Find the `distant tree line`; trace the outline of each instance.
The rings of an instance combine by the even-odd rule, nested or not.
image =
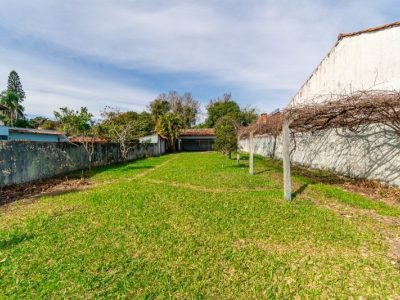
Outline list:
[[[215,149],[230,155],[231,152],[236,150],[236,144],[234,136],[237,128],[251,123],[256,119],[257,115],[254,108],[242,108],[232,98],[231,93],[225,93],[223,97],[210,100],[207,109],[208,115],[203,123],[199,123],[200,103],[188,92],[181,94],[175,91],[160,94],[157,98],[150,102],[146,110],[141,112],[129,111],[121,111],[118,107],[107,106],[100,114],[102,119],[96,120],[86,107],[81,107],[78,111],[64,106],[54,113],[54,119],[40,116],[28,119],[24,114],[24,108],[22,104],[26,97],[17,71],[11,71],[8,80],[7,89],[0,94],[0,103],[7,108],[0,116],[0,118],[6,125],[10,126],[64,131],[70,137],[100,138],[120,143],[122,156],[126,156],[129,149],[129,144],[144,136],[154,133],[158,133],[167,139],[169,150],[174,152],[177,138],[181,129],[192,128],[215,128],[217,138]]]

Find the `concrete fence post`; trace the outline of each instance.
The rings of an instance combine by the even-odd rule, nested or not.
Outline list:
[[[282,130],[283,148],[283,160],[284,192],[284,199],[289,201],[292,199],[291,190],[291,181],[290,160],[290,134],[289,127],[290,123],[288,121],[284,121]]]
[[[250,131],[249,138],[249,174],[252,175],[254,174],[254,152],[253,135],[255,133],[251,132]]]
[[[240,152],[239,154],[240,146],[240,138],[238,135],[237,140],[237,160],[236,158],[237,162],[238,167],[240,164]]]

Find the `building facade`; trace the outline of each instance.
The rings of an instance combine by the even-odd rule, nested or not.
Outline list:
[[[400,22],[395,23],[347,34],[340,34],[337,42],[313,72],[291,101],[289,106],[310,105],[347,96],[357,92],[374,90],[387,91],[400,91]],[[372,179],[391,185],[400,186],[400,137],[397,133],[381,124],[376,124],[358,128],[356,132],[341,128],[330,129],[313,132],[297,133],[291,138],[291,162],[318,169],[327,169],[343,175],[355,178]],[[254,141],[255,153],[282,159],[282,146],[281,137],[257,136]],[[248,140],[242,140],[240,144],[243,150],[248,151]]]
[[[25,128],[21,128],[2,126],[0,124],[0,141],[23,141],[46,142],[63,142],[68,141],[64,133],[52,130],[33,129]]]
[[[215,133],[213,128],[208,128],[204,129],[187,129],[181,130],[180,135],[178,139],[178,151],[211,151],[215,140]]]

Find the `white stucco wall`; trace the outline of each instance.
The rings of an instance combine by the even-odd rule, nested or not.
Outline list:
[[[383,126],[366,126],[357,133],[353,133],[347,130],[339,129],[333,129],[303,134],[295,134],[295,140],[291,138],[291,151],[292,149],[291,162],[318,169],[322,169],[329,170],[342,175],[354,178],[362,178],[376,180],[389,185],[400,186],[400,137],[395,133],[389,129]],[[274,137],[261,136],[254,138],[254,153],[261,155],[271,157],[278,159],[282,159],[282,148],[281,137],[278,137],[274,153]],[[241,140],[240,145],[242,151],[249,152],[248,140]]]
[[[386,90],[400,90],[400,27],[393,27],[387,29],[344,38],[338,42],[315,70],[310,77],[294,97],[291,103],[292,105],[303,104],[309,102],[318,97],[318,101],[323,101],[331,94],[349,94],[361,90],[369,90],[373,89]]]
[[[295,105],[310,104],[332,99],[332,95],[346,95],[363,90],[400,90],[400,27],[394,27],[344,38],[337,43],[314,71],[292,100],[289,105]],[[364,128],[356,134],[344,129],[332,129],[310,133],[296,134],[295,140],[291,140],[292,153],[291,162],[320,169],[328,169],[340,174],[352,177],[374,179],[392,185],[400,186],[400,136],[382,125],[371,125]],[[273,137],[256,137],[254,142],[255,148],[255,153],[267,156],[273,156]],[[281,159],[282,146],[280,137],[278,137],[275,154],[276,158]],[[244,151],[248,151],[248,141],[243,139],[240,143]]]

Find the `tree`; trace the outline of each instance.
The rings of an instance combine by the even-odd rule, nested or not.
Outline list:
[[[67,107],[62,107],[64,108],[60,108],[60,111],[54,111],[54,115],[56,119],[59,123],[62,130],[69,136],[82,136],[88,134],[94,122],[93,119],[93,114],[89,113],[87,107],[81,107],[79,111],[75,111]]]
[[[182,95],[180,95],[175,91],[170,91],[168,94],[164,93],[160,94],[157,99],[150,103],[149,107],[155,121],[157,121],[159,117],[163,116],[167,113],[170,112],[174,114],[180,118],[182,122],[182,126],[186,128],[190,128],[195,124],[198,112],[199,112],[199,102],[192,97],[191,93],[186,92]]]
[[[67,107],[63,107],[65,108],[60,108],[60,111],[54,111],[54,115],[56,119],[59,122],[61,130],[65,131],[68,136],[77,136],[80,143],[88,155],[89,169],[91,171],[92,159],[94,151],[94,139],[93,134],[92,127],[94,123],[93,119],[93,115],[89,113],[87,107],[81,107],[79,111],[76,111]]]
[[[172,152],[176,152],[176,141],[182,128],[182,123],[180,119],[176,114],[170,112],[164,115],[165,116],[160,117],[157,123],[156,128],[157,133],[161,135],[166,137],[168,141],[169,147]]]
[[[15,121],[16,120],[21,117],[23,117],[23,112],[24,108],[19,103],[19,98],[17,94],[11,91],[7,90],[7,91],[2,92],[0,96],[0,104],[1,104],[7,107],[8,109],[5,114],[6,114],[7,119],[11,126],[13,126]]]
[[[220,118],[217,122],[215,129],[215,141],[213,145],[214,149],[221,152],[231,158],[231,153],[237,150],[237,134],[236,136],[237,121],[231,116],[227,115]]]
[[[119,144],[122,158],[125,160],[127,157],[129,150],[132,149],[132,143],[140,136],[148,133],[143,133],[143,126],[142,121],[139,114],[135,112],[120,112],[119,108],[106,107],[105,108],[101,115],[103,118],[102,122],[99,126],[102,135]]]
[[[19,99],[19,102],[23,102],[25,99],[25,93],[22,86],[19,75],[18,74],[15,70],[12,70],[9,75],[8,79],[8,83],[7,90],[17,95]]]
[[[158,98],[151,102],[149,106],[150,112],[153,118],[154,122],[157,122],[160,117],[165,115],[166,113],[170,111],[170,104],[166,99],[165,94],[161,94]]]
[[[242,108],[240,112],[240,125],[243,126],[247,126],[253,123],[258,117],[258,115],[255,108],[249,107],[244,107],[246,108]]]
[[[225,93],[222,99],[219,98],[215,100],[211,100],[207,107],[208,112],[208,116],[205,122],[206,127],[210,128],[215,127],[219,119],[225,116],[229,116],[239,122],[240,122],[240,107],[236,102],[231,99],[231,94]]]
[[[220,118],[225,116],[229,116],[235,120],[239,125],[246,126],[252,123],[256,120],[257,116],[256,109],[249,107],[242,108],[234,101],[233,101],[230,93],[225,93],[222,99],[218,98],[214,100],[211,100],[207,107],[208,112],[208,116],[205,122],[205,127],[215,127],[217,123]]]
[[[187,92],[183,94],[182,99],[182,112],[181,117],[185,126],[190,127],[194,126],[196,122],[198,113],[199,113],[200,109],[199,102],[193,98],[191,94]]]

